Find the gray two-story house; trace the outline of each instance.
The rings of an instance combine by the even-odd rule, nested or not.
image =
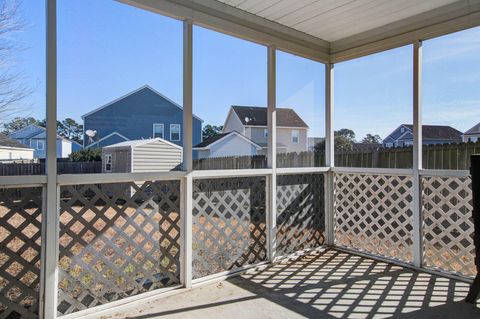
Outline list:
[[[145,85],[136,90],[121,97],[82,116],[84,123],[84,144],[86,148],[95,147],[102,147],[129,140],[133,140],[155,138],[160,138],[181,146],[183,145],[183,108],[173,101],[149,86]],[[202,141],[202,120],[194,115],[193,118],[193,141],[194,145]],[[87,135],[87,130],[94,134]]]
[[[462,133],[454,128],[449,126],[433,125],[422,125],[422,143],[426,145],[460,143],[462,142]],[[413,145],[413,126],[409,124],[402,124],[397,128],[383,140],[383,146],[387,148],[398,147],[405,147]]]
[[[238,132],[262,148],[256,153],[264,156],[267,152],[268,140],[268,130],[267,121],[268,113],[266,107],[238,106],[233,105],[230,109],[223,127],[223,134],[234,131]],[[277,153],[303,152],[308,150],[308,143],[307,138],[309,127],[297,113],[293,109],[287,108],[276,108],[277,135],[277,142],[276,149]]]

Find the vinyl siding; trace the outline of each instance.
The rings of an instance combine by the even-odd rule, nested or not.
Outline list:
[[[148,88],[143,89],[134,93],[91,114],[84,117],[84,123],[85,131],[90,130],[97,130],[97,139],[100,139],[116,131],[130,140],[153,138],[153,123],[159,123],[164,124],[164,138],[170,141],[170,124],[181,124],[181,137],[180,141],[171,141],[179,146],[183,146],[183,110],[178,107],[170,101],[164,98]],[[201,136],[202,124],[200,120],[194,117],[193,120],[193,144],[195,145],[201,142]],[[102,146],[112,145],[117,142],[113,142],[110,144],[102,143]],[[85,143],[88,143],[88,137],[84,136]]]
[[[199,152],[199,156],[203,156],[200,158],[213,157],[218,157],[241,156],[248,156],[257,154],[257,148],[248,141],[236,135],[230,135],[225,138],[219,142],[211,146],[210,151],[203,151]]]
[[[182,162],[182,150],[161,141],[157,141],[139,146],[133,147],[133,172],[157,172],[170,171],[179,166]]]
[[[33,150],[23,149],[4,148],[0,146],[0,160],[8,160],[13,159],[11,160],[22,159],[33,159]]]
[[[230,109],[227,120],[226,119],[225,125],[223,129],[224,134],[225,133],[233,131],[237,131],[238,133],[242,134],[246,133],[244,131],[245,129],[243,125],[236,114]]]

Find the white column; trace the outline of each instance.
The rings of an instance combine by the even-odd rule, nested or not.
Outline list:
[[[193,105],[192,92],[193,88],[192,84],[193,60],[192,38],[193,28],[191,21],[184,21],[183,26],[183,170],[190,172],[192,169],[192,144],[193,136],[192,138],[193,122],[192,118],[193,116]]]
[[[57,296],[58,274],[57,270],[58,250],[59,222],[59,193],[57,185],[57,165],[56,158],[57,148],[56,144],[57,96],[57,54],[56,50],[57,46],[56,31],[56,0],[47,0],[46,5],[46,89],[46,120],[47,156],[46,163],[47,185],[44,193],[44,197],[42,221],[42,250],[41,273],[43,285],[41,290],[40,311],[40,318],[56,318],[57,309]]]
[[[272,170],[272,174],[268,180],[267,185],[267,195],[268,200],[267,207],[267,240],[268,244],[267,248],[268,254],[268,258],[272,263],[275,259],[276,253],[276,217],[277,207],[276,198],[277,200],[276,187],[277,183],[276,178],[276,51],[275,47],[269,46],[268,49],[268,93],[267,98],[268,110],[268,165]]]
[[[416,267],[421,267],[423,262],[423,236],[422,193],[420,177],[420,171],[422,168],[422,41],[415,41],[413,48],[413,132],[414,136],[413,143],[413,183],[412,187],[413,197],[413,262]]]
[[[183,44],[183,169],[189,173],[193,170],[192,159],[192,131],[193,103],[192,95],[193,51],[192,44],[193,27],[191,21],[184,21]],[[192,288],[192,228],[193,190],[193,181],[191,176],[186,176],[181,183],[182,200],[181,211],[182,226],[183,234],[182,232],[181,282],[187,288]]]
[[[334,96],[334,65],[330,63],[325,65],[325,149],[325,163],[326,167],[332,168],[335,166],[334,157],[334,137],[333,118]],[[326,243],[329,247],[334,245],[334,172],[328,172],[325,176],[325,221]]]

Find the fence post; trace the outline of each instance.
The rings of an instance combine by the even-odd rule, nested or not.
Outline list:
[[[412,211],[413,215],[413,262],[415,267],[422,267],[423,259],[423,225],[422,192],[420,171],[422,168],[422,96],[422,45],[421,41],[415,41],[413,48],[413,132],[414,136],[413,149],[413,183],[412,187],[413,207]]]

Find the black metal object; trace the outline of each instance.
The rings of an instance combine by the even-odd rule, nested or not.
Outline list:
[[[472,211],[474,226],[474,240],[476,257],[475,258],[475,263],[477,271],[477,274],[466,298],[466,302],[471,303],[475,303],[477,298],[480,293],[480,155],[472,155],[471,158],[471,170],[470,170],[472,178],[473,207],[473,213]]]

